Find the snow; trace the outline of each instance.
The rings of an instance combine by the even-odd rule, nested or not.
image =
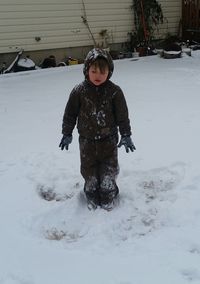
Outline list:
[[[18,66],[22,67],[31,68],[35,67],[35,63],[29,58],[21,58],[20,60],[19,58],[18,65]]]
[[[127,154],[124,149],[119,148],[120,173],[118,179],[121,197],[119,205],[111,212],[100,209],[92,212],[87,209],[80,193],[83,187],[83,181],[79,173],[79,160],[78,133],[74,130],[73,141],[68,151],[61,151],[58,147],[61,137],[61,124],[65,105],[71,89],[83,79],[82,65],[71,66],[11,74],[0,75],[0,187],[1,195],[0,218],[0,284],[62,284],[66,283],[75,284],[173,284],[200,283],[200,173],[199,168],[200,122],[200,98],[199,94],[200,80],[200,52],[195,50],[190,57],[184,54],[182,58],[167,60],[156,56],[143,58],[136,61],[129,59],[115,61],[115,68],[112,80],[122,88],[126,96],[133,130],[133,140],[137,149],[134,153]]]

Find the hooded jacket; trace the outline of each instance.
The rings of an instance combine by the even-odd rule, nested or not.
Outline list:
[[[77,86],[75,86],[70,95],[65,110],[63,118],[62,131],[63,135],[71,135],[76,124],[80,136],[93,140],[99,140],[117,134],[119,129],[120,134],[123,136],[127,136],[131,135],[131,129],[128,114],[128,110],[124,95],[120,87],[109,80],[112,75],[114,67],[112,59],[110,55],[106,51],[96,48],[89,52],[85,60],[83,72],[85,76],[85,80]],[[89,80],[88,76],[88,72],[91,65],[98,57],[104,58],[108,62],[109,70],[108,78],[102,85],[98,86],[93,85]]]

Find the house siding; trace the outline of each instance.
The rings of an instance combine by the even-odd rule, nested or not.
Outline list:
[[[101,45],[103,40],[99,34],[101,30],[108,30],[108,42],[111,44],[125,43],[128,39],[128,32],[134,31],[134,24],[133,13],[130,8],[132,0],[109,0],[105,1],[89,0],[84,0],[84,5],[82,1],[76,0],[34,0],[0,0],[0,53],[6,53],[13,52],[19,48],[22,48],[27,51],[52,49],[76,47],[89,46],[93,45],[93,41],[92,37],[83,21],[82,16],[85,16],[84,7],[86,12],[88,22],[96,42]],[[170,1],[164,0],[160,0],[163,10],[165,18],[164,24],[160,26],[159,32],[155,33],[157,37],[161,37],[168,32],[172,33],[176,33],[181,15],[181,0],[176,0]],[[38,37],[42,40],[35,41]]]
[[[159,1],[162,6],[162,8],[164,16],[164,22],[161,26],[160,24],[159,35],[159,36],[163,37],[164,36],[168,33],[171,34],[176,34],[176,36],[179,32],[180,26],[180,21],[182,17],[182,1],[180,0],[161,0]]]
[[[39,2],[33,2],[29,0],[25,1],[15,0],[8,3],[0,0],[0,34],[1,38],[0,47],[0,52],[11,52],[18,47],[22,47],[26,50],[50,49],[55,48],[73,47],[93,45],[93,40],[88,30],[81,17],[84,16],[83,5],[81,1],[74,2],[67,0],[59,0],[56,4],[51,0],[42,0]],[[84,1],[88,22],[91,28],[92,33],[98,43],[100,40],[99,31],[106,29],[109,31],[109,40],[113,43],[123,42],[127,40],[127,32],[131,30],[131,23],[133,22],[132,15],[130,11],[130,1],[116,1],[110,0],[107,2],[100,2],[94,1]],[[42,38],[38,43],[35,39],[37,37]]]

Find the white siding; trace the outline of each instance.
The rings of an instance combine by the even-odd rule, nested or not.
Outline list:
[[[81,17],[84,16],[83,5],[82,0],[5,0],[0,0],[0,53],[13,52],[17,47],[21,47],[28,51],[59,48],[75,47],[93,45],[92,38]],[[130,8],[133,0],[101,0],[84,0],[88,22],[95,39],[98,42],[102,42],[98,32],[105,29],[108,31],[110,43],[117,43],[126,42],[128,39],[127,33],[134,29],[133,13]],[[175,0],[171,1],[165,0],[160,0],[165,16],[168,20],[168,24],[161,25],[164,33],[177,30],[181,12],[181,0]],[[40,37],[41,39],[38,43],[34,37]]]
[[[162,6],[164,17],[164,22],[160,27],[159,33],[162,35],[163,34],[169,33],[172,34],[177,34],[179,30],[179,25],[182,15],[182,0],[159,0]]]
[[[84,16],[83,6],[82,1],[78,0],[75,3],[71,0],[60,0],[56,1],[50,0],[42,0],[38,1],[26,0],[27,1],[19,0],[0,0],[0,52],[5,52],[12,51],[17,47],[21,47],[27,50],[47,49],[83,46],[92,45],[93,41],[81,17]],[[111,0],[104,2],[95,0],[91,1],[84,1],[87,15],[88,22],[97,42],[99,38],[99,32],[104,29],[107,29],[110,36],[110,41],[115,43],[127,41],[127,32],[131,30],[132,15],[130,12],[130,0],[125,0],[122,4],[120,0],[116,1]],[[41,41],[36,42],[35,37],[41,37]]]

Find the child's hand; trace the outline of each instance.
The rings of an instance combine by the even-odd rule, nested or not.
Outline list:
[[[69,145],[72,141],[72,135],[67,135],[65,136],[64,134],[63,138],[62,138],[60,143],[59,146],[61,149],[62,151],[65,147],[66,150],[68,150]]]
[[[136,149],[135,145],[134,145],[132,140],[130,136],[122,136],[120,141],[118,145],[118,147],[121,147],[122,145],[124,146],[127,153],[129,152],[129,148],[133,153],[134,149],[135,151]]]

